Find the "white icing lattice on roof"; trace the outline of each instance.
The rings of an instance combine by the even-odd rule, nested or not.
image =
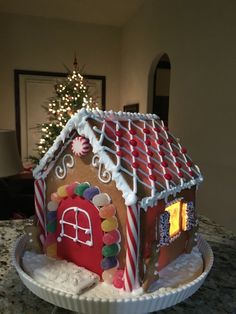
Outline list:
[[[75,130],[81,135],[89,139],[94,154],[97,154],[107,170],[110,171],[118,189],[122,192],[127,205],[133,205],[138,199],[141,203],[141,207],[146,208],[155,204],[158,199],[166,198],[170,195],[174,195],[184,189],[198,184],[202,181],[202,177],[198,167],[193,164],[187,152],[169,132],[160,119],[156,115],[148,114],[115,112],[111,111],[89,110],[83,108],[69,120],[67,124],[55,141],[54,145],[49,150],[40,162],[38,167],[33,171],[36,178],[46,176],[51,168],[50,164],[53,159],[57,160],[54,155],[62,143],[66,144],[66,140],[70,136],[71,131]],[[140,188],[143,189],[144,195],[142,198],[137,195]]]

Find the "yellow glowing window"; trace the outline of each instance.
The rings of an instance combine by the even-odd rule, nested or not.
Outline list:
[[[182,206],[182,228],[184,231],[188,230],[187,225],[187,203],[183,203]]]
[[[170,223],[170,227],[169,231],[170,237],[172,237],[179,233],[181,230],[181,209],[182,205],[181,201],[179,201],[177,202],[172,204],[167,207],[166,208],[165,210],[169,212],[170,216],[169,223]]]

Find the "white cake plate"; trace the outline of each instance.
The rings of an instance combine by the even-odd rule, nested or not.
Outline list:
[[[115,298],[113,297],[98,297],[95,293],[93,296],[93,289],[87,293],[79,295],[75,295],[58,291],[58,290],[49,288],[37,282],[25,273],[21,266],[21,258],[25,250],[25,245],[27,241],[27,237],[24,235],[17,240],[13,252],[13,263],[22,281],[28,289],[40,298],[59,307],[65,308],[78,313],[95,314],[121,314],[125,313],[134,314],[148,313],[166,308],[174,305],[186,299],[196,292],[203,283],[213,264],[213,253],[211,248],[202,236],[198,236],[198,247],[203,256],[204,264],[204,270],[202,274],[194,280],[176,289],[169,289],[162,292],[158,291],[158,290],[150,294],[144,294],[140,296],[130,294],[128,297]]]

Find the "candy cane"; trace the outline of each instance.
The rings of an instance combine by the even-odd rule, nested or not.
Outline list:
[[[127,222],[126,229],[127,241],[126,260],[126,264],[124,274],[124,287],[126,291],[131,291],[135,289],[139,288],[138,267],[139,245],[139,209],[137,205],[127,206]]]
[[[45,206],[45,191],[46,185],[44,179],[40,178],[40,179],[34,181],[35,195],[34,199],[35,201],[35,209],[36,215],[38,219],[42,234],[47,235],[46,228]]]

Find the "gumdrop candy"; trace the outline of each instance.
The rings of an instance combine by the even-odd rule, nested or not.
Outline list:
[[[48,212],[47,213],[47,219],[48,223],[52,222],[52,221],[56,220],[57,216],[57,211],[50,211]]]
[[[55,201],[49,201],[49,204],[48,202],[47,207],[48,211],[52,211],[52,212],[57,210],[58,206],[58,203]]]
[[[75,189],[75,191],[74,191],[76,195],[83,196],[84,191],[90,187],[89,183],[85,182],[85,183],[78,184]]]
[[[118,265],[118,261],[116,257],[114,256],[110,257],[106,257],[102,259],[101,263],[101,267],[104,271],[105,270],[116,267]]]
[[[58,202],[56,203],[60,203],[60,202],[62,198],[60,197],[59,196],[56,192],[55,192],[51,194],[51,201]]]
[[[67,191],[68,190],[66,190],[68,185],[62,185],[64,186],[60,186],[57,190],[57,193],[59,197],[63,198],[68,196]]]
[[[88,188],[84,191],[83,196],[84,198],[88,200],[92,200],[94,196],[100,193],[100,190],[96,187],[91,187],[89,188]]]
[[[99,210],[99,214],[101,218],[106,219],[106,218],[110,218],[116,214],[116,209],[114,205],[112,204],[108,204],[110,205],[107,205],[103,207]]]
[[[102,274],[102,278],[104,282],[108,284],[112,284],[113,282],[114,275],[117,269],[116,267],[112,268],[111,268],[107,270],[104,270]]]
[[[124,287],[124,282],[123,278],[124,274],[124,270],[117,270],[114,275],[113,281],[113,285],[117,288],[120,289]]]
[[[56,230],[57,225],[56,221],[54,221],[52,222],[48,224],[47,224],[46,228],[48,232],[54,233]]]
[[[66,187],[66,189],[68,196],[73,196],[75,194],[75,190],[78,185],[78,184],[79,183],[75,182],[71,184]]]
[[[107,219],[102,222],[101,227],[104,232],[109,232],[113,230],[118,228],[118,223],[116,218],[114,215],[114,217]]]
[[[96,195],[95,195],[92,200],[92,203],[97,207],[105,206],[106,205],[110,204],[111,200],[111,199],[107,193],[101,193]]]
[[[48,233],[45,241],[44,244],[46,247],[50,246],[51,244],[55,244],[57,242],[56,238],[56,234],[54,233]]]
[[[120,232],[116,229],[114,230],[113,230],[104,234],[103,239],[103,243],[107,245],[109,245],[120,242]]]
[[[119,253],[120,247],[118,244],[114,243],[115,244],[107,245],[103,246],[102,250],[102,254],[104,257],[108,257],[115,256]]]
[[[55,243],[51,245],[46,248],[46,255],[50,257],[54,257],[53,258],[57,257],[57,244]]]

